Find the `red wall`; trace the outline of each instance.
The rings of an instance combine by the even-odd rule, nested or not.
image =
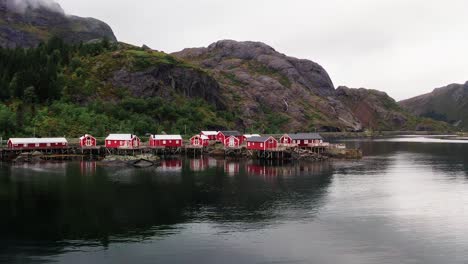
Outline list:
[[[87,147],[86,143],[87,141],[87,137],[83,138],[80,142],[80,146],[83,147]],[[93,137],[89,137],[91,140],[91,147],[97,146],[96,145],[96,139]]]
[[[277,140],[273,139],[273,142],[270,143],[271,138],[270,140],[269,138],[266,142],[251,142],[247,142],[247,148],[251,150],[267,150],[276,149],[278,145],[278,144]],[[261,144],[264,144],[264,146],[261,146]],[[250,143],[250,147],[249,144],[249,143]]]
[[[18,144],[18,146],[14,146],[9,140],[8,144],[8,148],[10,149],[17,150],[25,150],[44,149],[60,149],[67,148],[68,146],[68,144],[66,142],[64,146],[62,143],[51,143],[50,146],[48,144],[44,143],[42,143],[37,146],[35,145],[37,144],[28,144],[25,146],[22,144]]]
[[[124,147],[131,148],[135,148],[140,146],[140,142],[139,138],[137,138],[133,140],[133,142],[130,140],[106,140],[105,143],[106,148],[117,148]],[[121,142],[124,142],[123,146],[122,144],[121,146]],[[125,142],[127,142],[127,144],[125,147]]]
[[[153,147],[181,147],[183,144],[183,140],[179,139],[164,140],[160,140],[150,139],[150,146]]]
[[[204,135],[207,136],[209,139],[210,140],[217,140],[217,135]],[[203,135],[205,134],[201,133],[201,135]]]
[[[233,137],[235,138],[234,141],[234,147],[239,147],[241,143],[239,142],[241,142],[238,137]],[[229,146],[230,140],[231,137],[226,137],[228,138],[225,138],[224,142],[224,146],[227,147],[231,147]]]
[[[289,137],[284,137],[284,136],[280,139],[282,144],[291,144],[292,142],[291,138]]]
[[[205,147],[209,145],[209,140],[202,140],[199,136],[198,139],[199,141],[203,141],[202,144],[197,144],[200,145],[205,146]],[[191,140],[191,145],[195,145],[195,138],[197,137],[192,137]]]

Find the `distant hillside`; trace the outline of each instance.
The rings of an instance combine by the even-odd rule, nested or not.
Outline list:
[[[376,130],[385,130],[389,131],[394,130],[436,130],[443,131],[451,129],[447,124],[427,118],[416,117],[400,107],[396,101],[385,93],[380,91],[360,88],[361,89],[353,89],[346,87],[338,87],[336,94],[337,99],[344,103],[352,112],[355,117],[362,123],[365,128]]]
[[[468,129],[468,82],[464,84],[452,84],[445,87],[435,89],[430,93],[405,100],[399,102],[400,105],[415,115],[432,118],[438,120],[448,122],[462,129]]]
[[[68,43],[77,43],[106,38],[110,41],[117,41],[111,28],[103,22],[92,18],[83,18],[75,16],[67,15],[57,3],[49,1],[44,1],[40,0],[30,1],[0,0],[0,46],[9,48],[20,47],[36,47],[41,41],[46,41],[51,37],[56,35]]]

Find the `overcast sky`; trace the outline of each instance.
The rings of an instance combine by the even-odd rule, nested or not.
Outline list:
[[[444,86],[450,83],[463,83],[468,80],[468,1],[463,0],[306,0],[183,0],[57,0],[68,14],[93,17],[106,21],[112,28],[120,41],[138,45],[145,44],[155,49],[172,52],[188,47],[206,46],[221,39],[264,41],[278,51],[294,57],[310,59],[320,64],[327,70],[336,86],[343,85],[355,88],[362,87],[381,90],[398,100],[429,92],[434,88]]]

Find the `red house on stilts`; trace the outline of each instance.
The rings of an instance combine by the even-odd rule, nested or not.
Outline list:
[[[288,145],[291,144],[297,145],[299,147],[308,147],[310,143],[311,144],[315,144],[319,145],[323,143],[323,138],[317,133],[299,133],[295,134],[286,134],[281,137],[280,142],[282,144]]]
[[[252,150],[263,150],[263,151],[276,149],[278,146],[278,141],[274,138],[270,136],[271,137],[252,137],[247,140],[247,149]]]
[[[63,149],[68,147],[68,141],[64,138],[10,138],[7,143],[9,149],[16,150],[28,150],[49,149]]]
[[[219,131],[216,137],[216,140],[223,143],[225,142],[225,139],[231,136],[233,136],[239,139],[239,143],[240,145],[243,143],[244,139],[243,135],[240,132],[236,131]]]
[[[196,146],[205,147],[209,146],[209,138],[207,136],[203,135],[194,135],[190,140],[192,146]]]
[[[88,134],[83,135],[85,136],[80,137],[80,147],[84,148],[88,147],[96,147],[97,143],[96,138]]]
[[[182,147],[183,143],[183,138],[179,135],[151,135],[149,142],[149,146],[155,148],[161,147],[168,148],[178,148]]]
[[[224,141],[224,147],[227,148],[236,148],[240,147],[241,143],[241,141],[238,137],[232,136],[228,136],[230,137],[226,137]]]
[[[105,140],[105,144],[106,148],[112,149],[113,148],[129,148],[127,149],[138,148],[140,145],[140,140],[136,135],[130,134],[110,134]]]

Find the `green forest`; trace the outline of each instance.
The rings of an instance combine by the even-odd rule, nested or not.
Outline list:
[[[96,92],[105,88],[103,83],[89,74],[87,62],[104,53],[108,53],[119,49],[119,44],[105,40],[91,44],[68,45],[58,38],[55,37],[35,48],[27,49],[0,49],[0,136],[5,137],[36,137],[56,136],[77,137],[85,133],[90,133],[96,136],[104,136],[109,133],[133,133],[140,135],[162,132],[188,134],[197,132],[201,129],[215,127],[221,124],[227,124],[234,119],[230,114],[218,114],[214,108],[202,99],[192,99],[175,94],[175,99],[169,101],[159,97],[137,98],[131,96],[124,90],[119,90],[117,95],[112,97],[98,96]]]

